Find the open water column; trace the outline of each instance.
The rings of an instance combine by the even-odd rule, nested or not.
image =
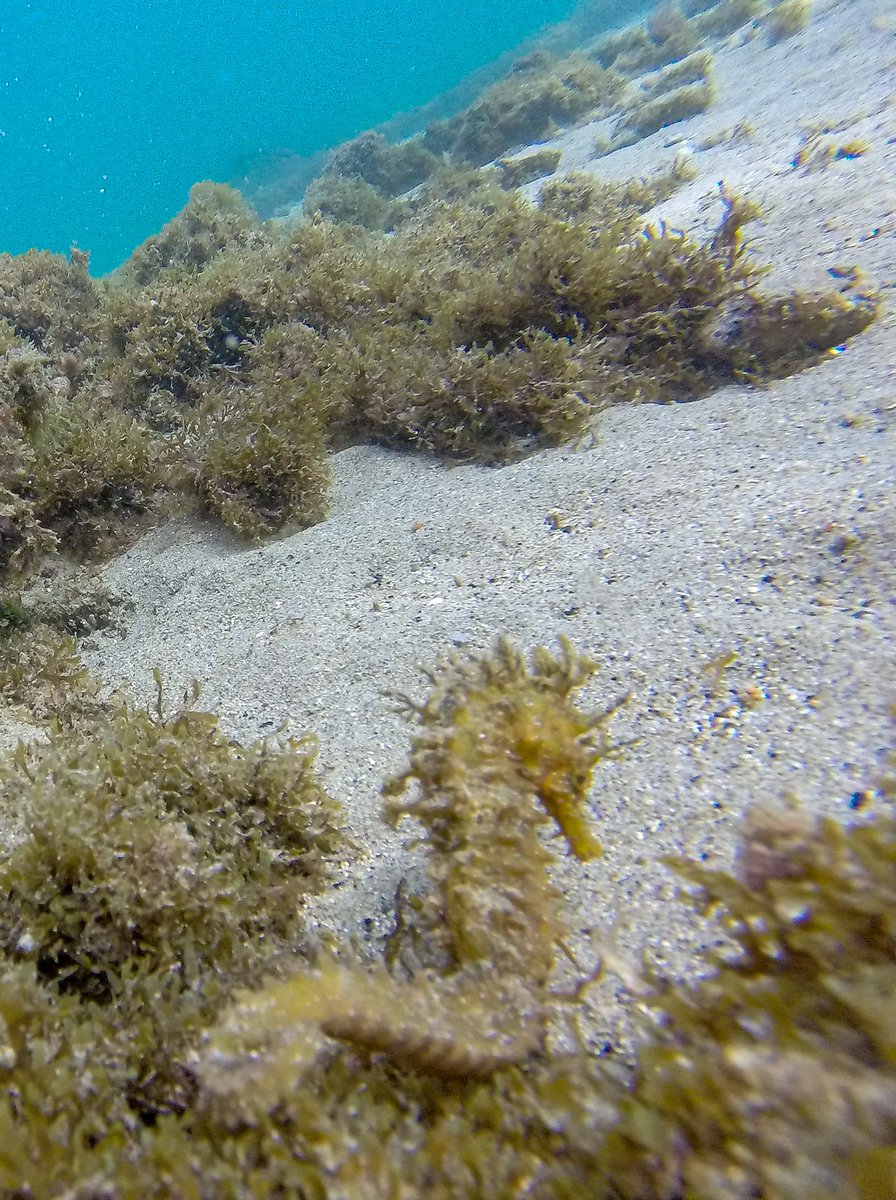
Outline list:
[[[0,32],[0,251],[19,253],[33,247],[65,253],[74,242],[91,253],[91,272],[108,272],[182,207],[193,182],[204,178],[226,181],[243,176],[255,163],[309,157],[393,116],[429,101],[575,7],[569,0],[455,0],[447,6],[404,0],[370,4],[369,0],[269,0],[259,3],[212,0],[121,0],[75,4],[62,0],[25,0],[2,7]]]

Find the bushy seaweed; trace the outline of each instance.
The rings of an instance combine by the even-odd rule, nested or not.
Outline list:
[[[687,56],[695,49],[699,41],[699,34],[693,24],[687,20],[676,4],[663,4],[655,9],[642,25],[633,25],[619,32],[608,35],[599,41],[593,51],[593,57],[624,76],[631,76],[657,69]]]
[[[693,17],[693,24],[701,37],[716,39],[724,38],[753,21],[762,14],[765,0],[718,0],[718,2],[706,7]]]
[[[77,1196],[238,1198],[287,1194],[346,1200],[471,1200],[476,1197],[588,1200],[757,1200],[880,1200],[893,1194],[896,1129],[896,1030],[891,999],[896,980],[896,821],[888,811],[849,827],[791,807],[759,807],[747,818],[733,871],[710,871],[696,862],[672,861],[702,911],[716,913],[726,940],[692,985],[675,984],[646,965],[627,980],[646,1015],[630,1072],[621,1072],[585,1045],[567,1051],[544,1039],[546,1022],[573,1019],[585,985],[556,995],[549,984],[564,934],[560,897],[550,880],[549,828],[555,827],[580,859],[600,852],[587,801],[593,768],[614,749],[606,734],[609,710],[584,713],[572,701],[595,667],[568,644],[527,657],[503,640],[484,655],[450,657],[432,673],[424,701],[399,700],[417,726],[407,772],[385,786],[388,819],[413,818],[421,829],[429,863],[430,889],[396,903],[396,925],[383,953],[319,952],[307,962],[298,911],[301,894],[321,885],[332,857],[345,851],[332,806],[315,779],[310,744],[240,746],[223,737],[213,717],[187,708],[169,717],[122,708],[91,738],[61,734],[3,764],[0,776],[4,815],[19,815],[22,833],[0,862],[0,1188],[31,1200]]]
[[[74,248],[69,256],[34,250],[18,255],[0,254],[0,320],[8,324],[18,337],[45,354],[58,356],[66,352],[75,352],[95,335],[100,318],[101,294],[99,286],[88,274],[88,255]]]
[[[262,246],[253,253],[235,246],[217,253],[206,268],[189,272],[179,265],[162,272],[150,287],[124,287],[119,279],[112,288],[106,306],[106,332],[101,369],[105,389],[114,403],[166,432],[177,427],[184,413],[201,400],[210,386],[231,380],[242,366],[247,350],[275,323],[284,319],[291,305],[280,289],[287,284],[280,276],[280,261],[271,248]]]
[[[660,90],[659,94],[649,93],[646,98],[638,97],[625,111],[615,130],[610,148],[646,137],[662,128],[690,118],[707,110],[715,100],[715,88],[711,80],[705,79]]]
[[[69,552],[84,557],[101,546],[108,550],[128,537],[134,527],[140,528],[139,518],[153,509],[156,495],[164,483],[167,448],[151,430],[114,406],[80,397],[49,403],[30,441],[34,451],[30,489],[33,496],[34,512],[41,525],[57,534]]]
[[[327,453],[363,439],[459,459],[499,464],[586,433],[600,405],[624,399],[689,400],[727,380],[797,369],[819,352],[825,318],[837,305],[830,297],[800,297],[800,311],[817,317],[787,324],[793,343],[784,355],[761,345],[793,298],[767,299],[755,289],[760,273],[730,235],[731,207],[708,244],[660,224],[645,227],[640,215],[690,177],[684,159],[650,179],[612,186],[574,175],[550,181],[534,204],[508,185],[507,171],[439,168],[402,204],[401,221],[392,235],[312,213],[294,229],[260,223],[234,191],[218,185],[197,185],[184,211],[107,282],[90,281],[83,259],[41,255],[0,263],[0,464],[3,469],[0,569],[34,567],[54,536],[61,552],[97,556],[119,546],[174,497],[214,515],[254,540],[309,525],[326,514]],[[634,138],[679,113],[683,91],[707,88],[708,56],[696,53],[656,80],[627,108],[619,137]],[[558,86],[557,62],[536,56],[490,97],[530,95],[530,84],[580,93],[610,85],[600,68],[576,57]],[[334,161],[346,171],[379,164],[384,189],[395,149],[363,137]],[[373,183],[333,171],[322,180],[368,191]],[[829,321],[839,340],[863,326],[858,319]],[[874,315],[870,299],[854,316]],[[750,320],[724,320],[724,314],[746,313]]]
[[[314,777],[312,744],[236,746],[221,733],[213,716],[184,710],[168,720],[157,714],[121,710],[85,743],[57,736],[29,754],[23,750],[3,778],[3,803],[22,818],[29,836],[7,854],[0,868],[0,941],[9,953],[33,961],[41,978],[85,996],[110,998],[126,988],[131,977],[146,971],[176,975],[185,988],[251,950],[296,931],[300,896],[319,885],[327,855],[338,843],[332,823],[334,809]]]
[[[847,828],[833,819],[814,818],[800,808],[758,806],[749,816],[733,874],[708,870],[695,863],[672,863],[696,890],[700,907],[719,913],[735,947],[717,958],[715,970],[697,989],[665,988],[652,1002],[665,1021],[640,1055],[638,1078],[607,1145],[607,1163],[614,1183],[625,1197],[773,1197],[794,1200],[834,1196],[860,1200],[893,1195],[896,1178],[896,1015],[891,1000],[896,983],[896,824],[891,813],[880,813],[876,822]]]
[[[312,183],[306,190],[303,197],[303,210],[306,215],[319,214],[330,220],[359,226],[367,230],[390,231],[400,222],[406,207],[401,202],[391,201],[363,178],[346,177],[333,173],[325,173]]]
[[[325,435],[320,415],[325,406],[319,389],[310,384],[298,389],[287,380],[279,380],[246,395],[235,391],[210,397],[189,429],[187,443],[196,443],[190,454],[192,485],[204,510],[255,540],[313,525],[325,516],[329,471],[325,455]]]
[[[541,209],[563,220],[575,223],[583,220],[593,225],[623,220],[632,213],[645,213],[675,193],[682,186],[696,177],[696,170],[690,156],[684,154],[677,157],[668,168],[660,169],[648,178],[636,178],[620,183],[603,181],[590,172],[572,172],[546,182],[541,188],[538,202]]]
[[[428,178],[439,166],[440,158],[425,148],[421,137],[411,138],[398,144],[391,144],[380,132],[368,131],[335,148],[328,156],[321,179],[332,176],[346,180],[364,180],[380,197],[393,198],[410,190]]]
[[[30,720],[64,726],[95,720],[105,709],[97,699],[98,686],[85,669],[73,636],[63,633],[35,617],[31,609],[16,598],[15,603],[21,614],[0,642],[0,717],[6,709],[24,713]]]
[[[878,302],[876,294],[865,287],[860,276],[846,271],[842,288],[815,293],[797,291],[785,296],[762,298],[747,293],[728,302],[700,330],[700,344],[707,358],[727,363],[737,378],[761,380],[790,374],[797,359],[804,363],[809,357],[819,360],[867,327],[877,316]]]
[[[764,0],[695,0],[682,8],[673,3],[661,4],[649,14],[646,20],[605,35],[590,49],[590,56],[607,68],[629,78],[687,61],[698,48],[723,39],[759,16],[764,8]]]
[[[510,189],[520,187],[539,178],[552,174],[559,164],[562,154],[561,150],[551,149],[544,149],[516,158],[501,158],[496,164],[500,172],[501,186]]]
[[[143,287],[156,283],[163,274],[176,268],[185,273],[199,273],[225,250],[263,248],[269,240],[265,227],[258,219],[249,205],[236,190],[226,185],[205,181],[195,184],[191,189],[188,202],[182,211],[154,235],[138,247],[116,274],[118,282]]]
[[[645,80],[643,86],[652,100],[664,94],[686,85],[709,81],[712,75],[712,55],[706,50],[690,54]]]
[[[808,26],[811,12],[811,0],[777,0],[764,17],[762,23],[770,43],[773,44],[793,36]]]
[[[33,503],[0,484],[0,581],[30,574],[55,550],[57,543],[55,537],[38,521]]]
[[[54,733],[44,745],[20,750],[0,768],[0,809],[23,831],[0,859],[0,1035],[3,1041],[1,1120],[10,1138],[0,1156],[0,1183],[37,1195],[56,1195],[66,1181],[82,1187],[99,1172],[112,1174],[138,1150],[140,1129],[165,1112],[182,1112],[196,1096],[196,1083],[188,1058],[190,1045],[238,980],[247,983],[281,954],[302,948],[301,897],[319,889],[335,856],[346,849],[333,804],[315,778],[313,741],[285,739],[243,746],[226,738],[211,715],[186,709],[163,716],[160,699],[156,714],[119,708],[85,733]]]
[[[799,148],[791,162],[792,168],[806,172],[828,169],[834,162],[851,161],[861,157],[869,151],[870,145],[863,139],[843,135],[843,126],[816,123],[804,128],[801,135]]]
[[[423,138],[423,146],[435,153],[448,153],[458,161],[478,166],[493,160],[518,145],[544,140],[560,128],[586,116],[607,110],[620,93],[623,83],[620,77],[577,53],[560,60],[542,51],[537,51],[516,63],[510,73],[489,88],[467,109],[446,121],[435,123],[428,127]]]

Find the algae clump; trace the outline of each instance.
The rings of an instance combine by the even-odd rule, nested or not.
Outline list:
[[[747,818],[733,871],[674,861],[700,909],[716,911],[728,943],[691,984],[671,982],[646,965],[633,986],[645,1018],[629,1072],[578,1042],[565,1049],[544,1034],[560,1012],[572,1018],[595,969],[571,991],[556,995],[549,986],[563,937],[561,898],[550,881],[549,831],[555,827],[576,857],[593,858],[599,849],[587,804],[592,770],[614,747],[605,730],[612,708],[589,713],[572,703],[595,665],[567,643],[526,656],[504,639],[485,654],[449,657],[431,672],[427,698],[399,703],[416,724],[408,771],[384,787],[389,820],[414,818],[422,829],[431,886],[400,905],[385,950],[314,952],[303,942],[300,895],[320,887],[345,842],[313,770],[312,744],[239,746],[223,737],[213,717],[187,708],[167,717],[121,708],[92,736],[60,735],[3,763],[0,787],[7,809],[26,817],[20,838],[0,863],[0,1188],[31,1200],[78,1196],[239,1198],[287,1194],[344,1200],[563,1197],[573,1200],[777,1199],[877,1200],[892,1193],[896,1152],[896,1031],[891,1000],[896,979],[896,820],[888,810],[849,826],[790,807],[757,809]]]
[[[576,52],[560,60],[540,50],[517,62],[508,74],[490,87],[467,109],[446,121],[430,124],[423,137],[423,147],[435,153],[447,152],[457,161],[479,166],[502,155],[515,146],[543,140],[564,126],[593,113],[607,110],[619,95],[624,82],[619,76]]]
[[[314,778],[314,744],[292,741],[277,746],[261,742],[245,747],[228,741],[209,714],[183,710],[172,718],[122,708],[88,736],[52,735],[48,744],[19,752],[13,765],[2,772],[3,803],[23,820],[28,837],[5,854],[0,870],[0,886],[5,897],[0,916],[0,941],[9,953],[33,960],[41,977],[84,994],[119,995],[136,971],[176,972],[184,987],[244,954],[245,944],[293,934],[300,895],[321,886],[328,858],[340,843],[334,822],[336,809]]]
[[[184,708],[171,716],[163,715],[160,700],[155,714],[119,707],[80,731],[51,733],[46,743],[19,749],[0,769],[0,802],[5,820],[21,830],[0,860],[0,1029],[5,1042],[0,1119],[11,1140],[0,1160],[1,1183],[52,1196],[65,1180],[83,1183],[101,1166],[136,1150],[139,1131],[165,1112],[182,1112],[196,1095],[189,1060],[190,1046],[236,985],[260,979],[261,968],[302,948],[301,898],[320,889],[347,843],[339,828],[338,811],[315,777],[313,742],[283,739],[244,746],[225,738],[212,715]],[[19,1149],[33,1166],[14,1165]],[[55,1129],[50,1146],[41,1130]]]
[[[108,281],[91,281],[82,255],[0,257],[0,465],[3,469],[0,566],[34,571],[45,548],[93,560],[132,540],[154,516],[179,505],[210,514],[257,541],[308,526],[327,514],[328,453],[363,440],[496,466],[587,434],[602,404],[628,400],[673,401],[696,397],[725,382],[800,369],[818,355],[826,321],[840,338],[859,331],[877,310],[872,296],[851,314],[832,296],[765,298],[756,288],[762,272],[729,236],[733,213],[727,206],[719,232],[706,243],[662,224],[645,227],[641,214],[688,179],[688,165],[681,160],[652,179],[611,186],[572,175],[546,183],[536,204],[507,186],[507,172],[434,171],[411,200],[373,200],[402,208],[393,236],[313,215],[291,230],[258,221],[235,192],[220,185],[197,184],[185,209]],[[659,78],[628,114],[642,132],[674,115],[683,91],[710,88],[708,55],[696,53]],[[346,172],[375,164],[381,186],[402,163],[375,138],[336,158]],[[789,323],[792,344],[785,356],[760,345],[788,304],[806,317]],[[507,97],[554,78],[554,60],[526,62]],[[321,180],[359,193],[375,184],[334,170]],[[585,79],[583,61],[574,60],[568,81]],[[716,315],[749,312],[719,328]],[[536,160],[550,167],[556,153]]]
[[[767,33],[768,41],[773,44],[791,37],[808,27],[811,13],[811,0],[777,0],[764,17],[762,24]]]

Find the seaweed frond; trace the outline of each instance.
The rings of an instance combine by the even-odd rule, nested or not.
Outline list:
[[[622,1103],[622,1119],[608,1139],[605,1162],[620,1194],[628,1198],[651,1196],[773,1196],[788,1200],[833,1196],[859,1200],[893,1196],[896,1179],[896,939],[896,823],[891,812],[879,813],[875,821],[848,826],[790,806],[759,805],[748,813],[733,873],[711,870],[693,861],[669,860],[695,893],[694,902],[703,912],[716,912],[734,945],[715,955],[715,968],[698,986],[660,986],[651,1003],[662,1020],[644,1050],[631,1096]]]

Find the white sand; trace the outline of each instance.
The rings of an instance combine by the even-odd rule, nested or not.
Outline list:
[[[96,638],[85,659],[106,680],[149,698],[154,664],[162,665],[172,701],[194,676],[229,732],[250,739],[280,725],[321,735],[320,766],[365,850],[318,906],[320,918],[347,935],[386,932],[393,892],[403,874],[417,880],[420,863],[379,820],[379,784],[404,764],[410,736],[381,689],[423,694],[417,664],[431,664],[451,645],[488,646],[500,631],[529,646],[565,635],[605,664],[584,701],[633,694],[612,730],[639,743],[597,771],[592,802],[606,856],[586,867],[567,859],[557,864],[573,930],[620,921],[620,943],[688,973],[705,932],[673,897],[674,881],[661,856],[682,851],[727,864],[743,810],[752,801],[795,792],[816,810],[848,817],[852,794],[872,784],[891,733],[894,574],[892,553],[894,437],[893,315],[887,312],[842,354],[763,391],[730,386],[695,404],[614,409],[603,415],[594,447],[544,452],[507,469],[447,468],[417,456],[361,446],[335,456],[332,514],[319,526],[263,549],[244,549],[213,526],[178,522],[157,530],[106,569],[107,579],[136,603],[123,636]],[[774,263],[777,286],[824,282],[832,264],[860,264],[891,298],[895,257],[893,108],[885,89],[894,72],[895,28],[884,3],[818,1],[811,29],[776,47],[738,37],[716,57],[721,99],[710,112],[599,161],[589,157],[600,123],[561,136],[564,169],[587,167],[610,179],[648,172],[674,155],[668,144],[685,137],[692,145],[746,117],[757,127],[755,141],[693,154],[701,176],[649,217],[702,232],[719,220],[718,179],[760,200],[766,215],[752,236],[757,255]],[[809,174],[790,169],[801,127],[813,121],[844,123],[843,137],[868,140],[868,154]],[[595,1038],[625,1036],[625,995],[612,976],[591,996]],[[737,658],[712,695],[710,660],[731,649]]]

